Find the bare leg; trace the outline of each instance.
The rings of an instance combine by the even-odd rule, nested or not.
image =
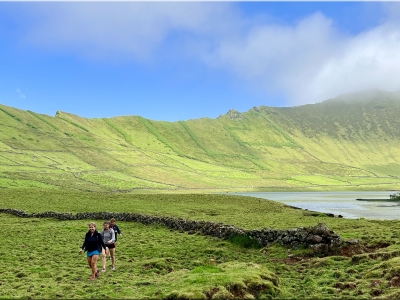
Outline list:
[[[96,278],[95,277],[97,270],[97,262],[99,258],[99,255],[93,255],[91,261],[92,274],[92,278]]]
[[[112,266],[114,269],[115,265],[115,248],[111,249],[109,249],[110,254],[111,256],[112,262]]]
[[[91,262],[92,257],[87,257],[88,264],[90,268],[92,267]]]
[[[102,264],[103,272],[105,272],[106,268],[106,251],[103,247],[102,250]],[[106,249],[108,249],[107,247]]]

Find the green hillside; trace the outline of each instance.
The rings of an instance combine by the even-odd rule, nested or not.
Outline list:
[[[294,107],[255,107],[244,113],[232,110],[216,119],[206,118],[175,122],[152,121],[138,116],[87,119],[69,113],[57,111],[55,117],[0,105],[0,188],[38,187],[45,188],[67,188],[89,191],[146,191],[150,192],[254,190],[355,190],[400,189],[400,122],[397,117],[400,110],[400,93],[370,91],[360,93],[345,95],[319,103]]]

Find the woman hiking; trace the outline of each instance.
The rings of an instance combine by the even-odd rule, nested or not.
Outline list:
[[[115,258],[116,247],[118,235],[119,233],[119,236],[122,236],[122,232],[121,231],[116,223],[115,217],[110,220],[110,224],[109,228],[113,229],[115,234],[115,241],[114,245],[115,245],[114,252],[114,256]],[[111,256],[109,256],[109,259],[111,259]]]
[[[93,280],[99,276],[99,272],[97,268],[97,263],[100,254],[106,247],[100,234],[96,229],[96,224],[92,222],[89,225],[89,231],[85,234],[85,239],[82,246],[79,251],[80,254],[83,251],[87,251],[87,260],[90,267],[92,271],[92,275],[90,279]]]
[[[112,270],[115,270],[115,255],[114,257],[115,249],[115,234],[113,229],[109,228],[110,224],[110,222],[106,221],[108,222],[104,222],[103,226],[103,231],[101,232],[102,240],[106,247],[103,249],[102,254],[102,265],[103,267],[102,272],[106,272],[106,255],[110,255],[112,260]]]

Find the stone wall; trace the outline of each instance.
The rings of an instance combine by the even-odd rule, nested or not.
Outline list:
[[[328,253],[335,252],[340,249],[343,244],[341,237],[330,230],[323,222],[314,227],[307,227],[283,230],[271,229],[256,229],[248,230],[231,225],[222,224],[209,221],[198,221],[172,217],[146,215],[135,213],[92,212],[76,213],[78,214],[50,212],[34,213],[29,214],[21,210],[0,208],[0,213],[5,213],[27,218],[55,218],[59,220],[110,220],[112,217],[119,221],[130,221],[137,222],[148,225],[153,224],[158,224],[172,229],[191,234],[197,233],[203,235],[213,236],[223,239],[228,239],[235,236],[247,236],[252,239],[256,239],[262,247],[267,247],[274,243],[278,243],[284,246],[295,248],[303,246],[310,247],[316,252]]]

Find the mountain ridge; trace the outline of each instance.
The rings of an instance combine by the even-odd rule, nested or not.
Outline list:
[[[215,190],[258,190],[397,189],[400,183],[400,124],[397,120],[397,114],[400,110],[400,93],[376,91],[341,96],[314,104],[290,107],[277,107],[259,106],[242,113],[233,109],[215,119],[205,118],[174,122],[149,120],[139,116],[122,116],[110,118],[84,118],[67,112],[57,111],[55,117],[0,105],[0,187],[30,187],[67,188],[96,191],[163,191],[167,192]]]

